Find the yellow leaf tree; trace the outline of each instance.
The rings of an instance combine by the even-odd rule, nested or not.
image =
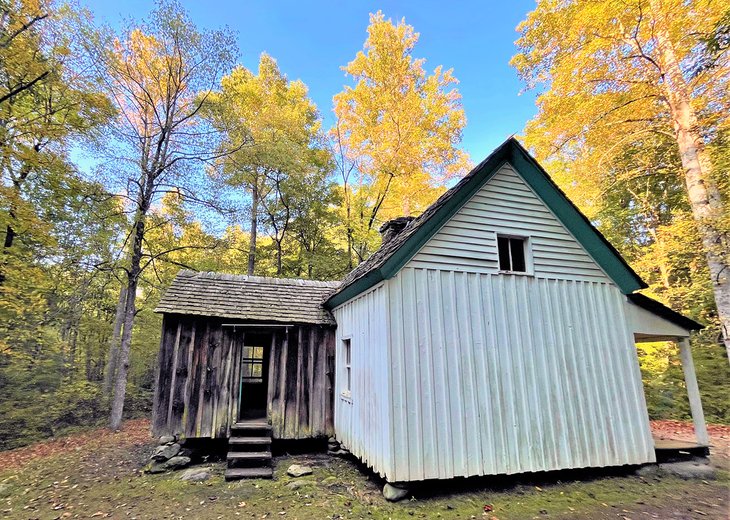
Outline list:
[[[117,355],[112,344],[109,357],[116,359],[110,427],[116,430],[121,426],[139,282],[145,269],[179,249],[151,251],[147,242],[151,209],[166,193],[175,192],[190,202],[204,202],[201,166],[212,161],[237,147],[236,142],[217,149],[217,135],[200,116],[207,94],[215,88],[235,56],[235,43],[231,34],[225,31],[199,31],[180,4],[173,0],[160,2],[145,22],[129,25],[118,38],[113,36],[88,44],[103,72],[106,90],[114,101],[118,116],[111,127],[107,151],[111,168],[110,184],[117,183],[124,199],[129,220],[129,228],[124,247],[128,261],[123,273],[127,301],[119,307],[123,314],[121,335]]]
[[[707,263],[726,347],[730,353],[730,252],[726,186],[728,172],[714,162],[710,149],[717,142],[726,141],[729,129],[730,99],[727,47],[708,44],[727,31],[728,10],[721,2],[666,0],[559,2],[542,0],[518,28],[522,35],[517,42],[520,51],[511,61],[530,88],[543,87],[538,99],[539,114],[527,125],[528,143],[542,160],[549,159],[563,184],[591,214],[598,211],[601,199],[638,174],[648,177],[674,164],[677,177],[684,185],[685,196],[697,227]],[[665,152],[652,158],[653,163],[635,168],[651,148]]]
[[[429,75],[425,68],[425,60],[411,56],[420,35],[402,20],[396,24],[379,12],[371,15],[364,48],[343,70],[354,80],[354,86],[348,86],[333,98],[337,123],[331,131],[343,187],[344,210],[349,252],[362,262],[372,250],[374,231],[384,221],[397,216],[419,214],[440,194],[444,183],[466,168],[468,161],[465,153],[457,148],[466,119],[460,103],[460,96],[455,86],[457,82],[451,69],[444,71],[440,65]]]
[[[220,90],[211,94],[206,103],[205,114],[214,126],[234,140],[247,143],[239,149],[219,160],[216,171],[228,185],[242,188],[250,198],[248,202],[249,228],[248,275],[254,275],[256,266],[259,225],[263,219],[276,247],[276,274],[282,276],[282,247],[291,225],[292,215],[288,186],[318,163],[327,163],[328,157],[320,157],[324,152],[317,144],[321,124],[315,105],[309,97],[306,85],[300,80],[290,81],[280,70],[274,58],[264,53],[260,58],[257,75],[240,65],[222,79]]]

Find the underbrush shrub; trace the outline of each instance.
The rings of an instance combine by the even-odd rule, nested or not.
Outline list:
[[[690,420],[691,416],[682,365],[680,360],[678,347],[674,342],[638,343],[637,348],[644,387],[647,406],[650,418],[657,420]],[[713,327],[694,335],[691,342],[692,353],[706,421],[710,423],[730,424],[730,392],[727,387],[730,382],[730,368],[724,346],[717,341],[719,335]]]

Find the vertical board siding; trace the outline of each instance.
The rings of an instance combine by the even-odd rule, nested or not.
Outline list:
[[[391,317],[390,354],[391,363],[390,402],[394,467],[386,473],[391,481],[403,481],[644,463],[655,459],[636,352],[624,312],[623,296],[613,284],[574,280],[560,280],[406,267],[386,284]],[[340,326],[372,318],[373,309],[349,309],[353,299],[336,314]],[[374,456],[369,442],[380,434],[370,425],[366,438],[352,438],[357,446],[366,445],[366,456]],[[367,425],[346,423],[354,431]],[[382,364],[372,359],[369,370]]]
[[[458,271],[493,273],[498,272],[498,262],[496,234],[501,233],[530,237],[530,246],[535,276],[559,279],[578,279],[588,281],[609,282],[608,277],[535,193],[526,184],[515,170],[506,165],[494,175],[421,249],[408,264],[412,267],[423,268],[443,268]]]
[[[408,451],[409,447],[403,443],[395,448],[392,444],[391,423],[389,415],[390,403],[394,406],[403,401],[403,395],[390,395],[390,378],[398,374],[396,367],[400,367],[403,360],[389,359],[387,346],[388,338],[388,298],[383,284],[337,308],[333,312],[338,323],[336,335],[336,372],[334,393],[335,407],[335,430],[337,439],[353,453],[380,475],[388,477],[392,474],[391,455],[393,449]],[[349,397],[343,396],[346,375],[342,341],[350,338],[351,350],[352,383]],[[412,398],[416,397],[417,388],[404,389],[410,380],[402,380],[397,383],[399,388]],[[390,320],[394,334],[403,334],[396,331],[399,321],[394,315]],[[403,421],[419,420],[419,416],[403,416]],[[419,346],[415,344],[411,353],[415,353]],[[393,424],[394,429],[403,426]],[[420,428],[412,423],[412,428]]]
[[[188,438],[226,438],[238,416],[241,354],[246,332],[258,329],[223,327],[220,319],[172,315],[165,315],[163,322],[163,330],[159,355],[153,409],[153,431],[155,435],[173,434]],[[294,325],[273,331],[269,360],[268,412],[274,438],[283,439],[299,439],[327,436],[334,434],[332,386],[333,370],[330,362],[334,358],[335,332],[332,327],[316,325]]]

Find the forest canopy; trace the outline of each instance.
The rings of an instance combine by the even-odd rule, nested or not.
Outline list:
[[[176,0],[160,0],[150,13],[114,28],[97,23],[83,8],[52,0],[0,0],[0,241],[0,449],[11,448],[70,428],[108,420],[115,429],[124,417],[149,413],[162,318],[152,310],[179,269],[332,280],[340,279],[380,246],[379,227],[390,218],[419,214],[471,167],[460,140],[467,121],[454,71],[419,58],[418,33],[405,20],[393,21],[380,12],[371,15],[361,51],[340,66],[346,81],[329,108],[316,106],[304,81],[289,78],[273,56],[263,52],[254,70],[240,65],[235,35],[227,29],[201,29]],[[709,326],[693,344],[708,419],[723,422],[730,420],[730,406],[722,388],[729,374],[722,342],[722,272],[716,272],[728,256],[730,153],[727,38],[730,16],[715,4],[681,1],[669,18],[666,5],[642,0],[634,7],[617,8],[613,1],[570,4],[563,9],[542,1],[520,26],[514,65],[528,88],[538,89],[538,115],[526,125],[523,140],[558,183],[649,283],[649,294]],[[651,416],[687,418],[688,409],[675,347],[667,343],[640,347]],[[710,189],[711,208],[703,214],[686,183],[691,168]],[[679,67],[672,82],[685,98],[665,89],[668,47],[673,47]],[[686,132],[677,126],[683,101],[691,108]],[[686,164],[687,146],[697,147],[697,164]],[[334,123],[326,127],[320,111],[333,109]],[[691,37],[677,38],[685,26],[692,26]],[[659,35],[666,39],[664,53],[660,53]]]

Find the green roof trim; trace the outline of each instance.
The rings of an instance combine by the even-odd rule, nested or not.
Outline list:
[[[547,173],[518,141],[513,138],[506,143],[511,144],[512,152],[510,162],[528,184],[538,195],[597,263],[616,284],[625,295],[648,286],[623,258],[615,248],[570,200],[552,180]]]
[[[414,226],[410,233],[400,232],[407,237],[383,258],[379,258],[376,264],[371,269],[364,263],[363,274],[351,280],[345,279],[342,286],[326,300],[326,306],[331,309],[347,301],[384,280],[393,277],[436,233],[504,164],[509,163],[614,282],[625,295],[647,286],[606,239],[577,208],[551,179],[545,171],[514,137],[510,137],[465,177],[406,228]],[[399,236],[390,241],[398,241]]]

